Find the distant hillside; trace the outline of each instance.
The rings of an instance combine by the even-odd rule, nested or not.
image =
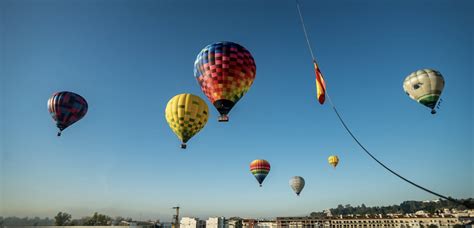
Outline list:
[[[461,200],[464,205],[454,203],[450,201],[444,200],[428,201],[430,202],[422,201],[405,201],[399,205],[385,206],[380,206],[368,207],[364,204],[354,207],[349,204],[344,206],[339,204],[336,208],[329,209],[332,215],[338,215],[361,214],[377,214],[402,213],[400,214],[414,213],[421,210],[431,213],[436,213],[441,211],[444,209],[452,209],[463,210],[468,209],[468,207],[472,209],[474,204],[474,199],[472,198]],[[309,216],[316,217],[325,217],[327,213],[321,212],[312,212]]]

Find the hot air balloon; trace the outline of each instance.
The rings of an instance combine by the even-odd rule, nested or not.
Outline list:
[[[170,127],[177,136],[182,141],[181,148],[186,149],[186,142],[203,128],[207,122],[208,118],[208,107],[204,100],[197,96],[192,94],[180,94],[173,97],[167,104],[165,111],[165,116],[168,123]]]
[[[66,91],[54,93],[48,101],[48,110],[56,123],[57,128],[58,126],[59,131],[57,135],[61,136],[62,131],[71,125],[78,121],[84,117],[88,110],[88,106],[87,102],[84,98],[79,95],[75,93]]]
[[[260,187],[262,187],[262,183],[268,174],[270,170],[270,165],[268,161],[262,159],[259,159],[252,161],[250,165],[250,170],[257,180],[260,185]]]
[[[220,122],[227,122],[229,118],[227,115],[234,106],[250,88],[256,76],[256,67],[255,62],[250,52],[239,44],[231,42],[218,42],[207,46],[198,54],[194,64],[194,74],[202,90],[211,102],[216,108],[220,114],[219,119]]]
[[[303,178],[299,176],[295,176],[290,179],[289,184],[290,186],[297,195],[298,196],[299,196],[305,185],[305,182]]]
[[[430,69],[424,69],[411,73],[404,81],[403,86],[404,90],[407,94],[411,98],[416,101],[427,107],[431,108],[431,113],[436,114],[435,107],[439,99],[445,84],[444,78],[438,71]]]
[[[334,155],[332,155],[328,157],[328,163],[334,167],[335,169],[337,165],[338,165],[339,161],[339,160],[338,156]]]

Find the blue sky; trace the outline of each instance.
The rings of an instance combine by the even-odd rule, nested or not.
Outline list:
[[[315,99],[314,74],[294,1],[236,1],[71,0],[0,0],[1,151],[0,156],[1,214],[5,216],[53,216],[59,211],[65,211],[77,218],[97,211],[105,214],[169,220],[173,212],[170,207],[180,204],[183,216],[223,216],[266,217],[304,215],[342,204],[391,205],[407,200],[426,200],[436,198],[409,185],[384,170],[361,151],[344,130],[328,104],[320,106]],[[332,98],[350,127],[371,152],[399,173],[436,192],[458,198],[474,197],[472,128],[473,54],[473,1],[302,1],[302,9],[317,58]],[[180,150],[179,141],[169,128],[163,115],[167,100],[179,93],[192,93],[205,98],[193,76],[194,58],[205,45],[222,40],[238,42],[254,55],[257,67],[256,79],[250,90],[230,113],[230,123],[217,123],[218,113],[213,107],[206,127],[188,143],[188,150]],[[441,110],[433,117],[428,109],[408,98],[401,87],[404,77],[421,68],[435,68],[444,75],[446,82]],[[86,117],[66,130],[60,138],[46,107],[47,100],[55,91],[74,91],[87,99],[90,107]],[[272,169],[261,189],[249,171],[249,162],[262,157],[271,163]],[[306,187],[297,198],[288,185],[289,178],[296,175],[306,178]],[[327,155],[338,154],[342,161],[335,171],[327,163]]]

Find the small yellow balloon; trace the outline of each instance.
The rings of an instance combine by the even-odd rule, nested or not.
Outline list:
[[[197,96],[192,94],[180,94],[173,97],[167,104],[165,111],[165,116],[167,121],[169,125],[172,130],[182,142],[181,148],[186,149],[186,142],[196,134],[204,127],[208,120],[208,107],[204,100]]]
[[[339,161],[339,160],[338,156],[334,155],[332,155],[328,157],[328,161],[330,165],[332,165],[335,169],[337,165],[338,165]]]

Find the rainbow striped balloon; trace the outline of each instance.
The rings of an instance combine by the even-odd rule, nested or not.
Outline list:
[[[250,170],[257,180],[259,183],[261,188],[264,180],[268,174],[270,170],[270,163],[267,161],[262,159],[259,159],[252,161],[250,165]]]

